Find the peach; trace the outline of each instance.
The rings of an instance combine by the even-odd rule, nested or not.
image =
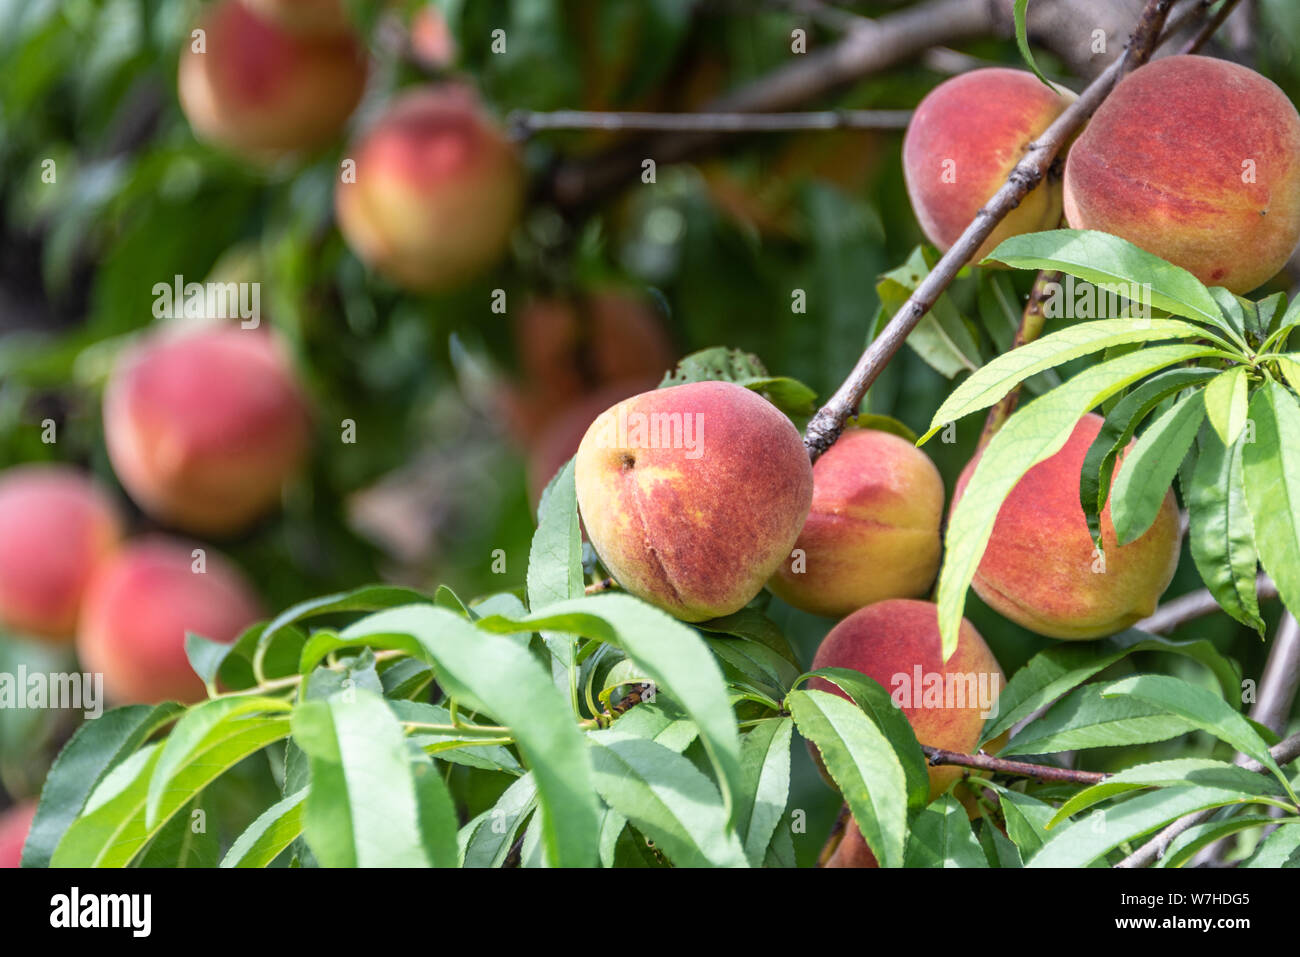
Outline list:
[[[262,161],[322,147],[338,136],[361,98],[366,83],[367,63],[363,48],[351,33],[311,38],[292,33],[253,12],[239,0],[224,0],[207,6],[196,28],[204,30],[204,49],[197,53],[192,39],[181,53],[178,78],[180,104],[197,136],[248,160]]]
[[[1064,209],[1070,227],[1110,232],[1190,271],[1203,282],[1244,294],[1279,273],[1300,240],[1300,114],[1276,84],[1242,65],[1203,56],[1176,55],[1154,61],[1122,79],[1069,151],[1065,172]]]
[[[575,475],[580,515],[593,545],[607,569],[623,588],[688,622],[732,614],[753,599],[792,547],[807,516],[812,494],[812,469],[799,434],[789,419],[761,396],[734,383],[707,381],[674,386],[631,396],[600,415],[583,438],[576,456]]]
[[[105,389],[104,434],[113,468],[132,498],[154,517],[190,532],[227,535],[244,529],[277,504],[284,483],[302,463],[309,445],[310,419],[307,403],[280,341],[267,332],[225,324],[183,325],[152,334],[120,358]]]
[[[503,256],[522,207],[524,192],[523,168],[517,150],[483,111],[475,95],[465,87],[449,84],[415,89],[398,97],[347,154],[355,163],[355,179],[345,176],[336,187],[335,204],[339,226],[347,243],[365,263],[409,290],[428,292],[449,289],[485,271]]]
[[[1005,68],[983,68],[955,76],[933,89],[916,108],[903,141],[903,164],[906,186],[915,214],[927,238],[944,252],[953,245],[981,208],[1007,180],[1008,175],[1030,145],[1076,97],[1070,92],[1055,93],[1029,72]],[[1030,192],[994,230],[972,258],[977,263],[1005,239],[1025,233],[1058,227],[1062,211],[1061,184],[1049,178]]]
[[[0,623],[18,633],[56,641],[70,641],[75,632],[79,606],[93,567],[115,549],[122,534],[122,523],[116,504],[92,478],[63,465],[24,465],[0,472]]]
[[[566,298],[538,298],[525,305],[514,325],[514,336],[523,383],[508,390],[502,399],[512,430],[526,442],[556,418],[559,411],[616,382],[628,390],[605,404],[657,386],[673,365],[675,354],[658,314],[645,301],[620,292],[607,289]]]
[[[1175,572],[1181,544],[1179,517],[1172,489],[1168,492],[1152,526],[1135,541],[1119,547],[1107,504],[1101,516],[1103,555],[1096,553],[1079,498],[1079,480],[1084,458],[1104,421],[1091,413],[1082,418],[1061,451],[1030,469],[1003,502],[972,584],[981,598],[1003,616],[1043,636],[1065,639],[1085,639],[1114,634],[1152,613]],[[954,507],[962,495],[979,456],[963,470],[954,492]]]
[[[613,384],[579,399],[562,409],[538,432],[529,451],[527,459],[530,500],[537,505],[546,486],[563,465],[576,454],[583,438],[594,421],[605,411],[618,402],[644,390],[646,384],[624,383]]]
[[[204,548],[203,565],[198,565],[193,554],[195,546],[157,536],[130,542],[96,572],[87,591],[77,638],[77,650],[84,669],[103,674],[106,694],[116,704],[156,703],[170,699],[192,704],[205,696],[204,684],[189,665],[185,650],[185,634],[190,631],[215,641],[230,643],[262,614],[254,591],[239,571],[214,551]]]
[[[840,667],[857,671],[880,683],[902,708],[920,744],[963,753],[975,752],[986,718],[993,712],[1004,681],[1002,670],[976,628],[963,618],[956,650],[945,664],[943,660],[937,608],[932,602],[893,598],[864,607],[837,624],[823,640],[814,657],[812,668]],[[937,797],[962,776],[965,769],[953,766],[930,767],[931,798]],[[822,678],[812,678],[807,687],[848,697],[839,687]]]
[[[941,550],[940,525],[943,517],[944,487],[941,476],[929,457],[907,440],[884,431],[849,428],[815,464],[813,498],[809,516],[795,545],[794,557],[785,559],[768,586],[774,593],[796,607],[820,615],[842,617],[863,606],[886,599],[921,597],[927,593],[938,569]]]
[[[878,862],[862,835],[855,821],[850,820],[840,841],[831,856],[823,866],[827,868],[878,868]]]
[[[16,805],[0,813],[0,869],[21,867],[22,852],[37,808],[36,801],[27,801]]]

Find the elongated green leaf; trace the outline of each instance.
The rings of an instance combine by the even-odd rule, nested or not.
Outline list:
[[[501,723],[511,728],[522,756],[531,769],[539,792],[548,859],[560,866],[590,866],[596,862],[597,817],[588,752],[569,707],[535,659],[515,642],[489,634],[449,611],[422,604],[379,612],[353,624],[342,634],[346,639],[377,635],[410,635],[419,642],[437,673],[439,682],[453,697],[497,718]]]
[[[1115,404],[1109,412],[1085,458],[1080,478],[1080,498],[1093,540],[1101,544],[1100,518],[1109,497],[1115,462],[1148,414],[1169,396],[1215,377],[1216,371],[1192,367],[1167,370],[1138,385]]]
[[[774,718],[759,722],[742,738],[741,761],[747,785],[738,797],[737,829],[742,838],[745,853],[752,866],[761,866],[774,832],[786,807],[790,786],[790,753],[793,725],[790,718]]]
[[[1113,683],[1103,691],[1103,695],[1130,695],[1157,705],[1194,723],[1202,730],[1226,742],[1242,753],[1256,760],[1275,775],[1285,788],[1290,788],[1286,778],[1270,754],[1267,744],[1247,719],[1219,696],[1180,679],[1161,675],[1136,675]]]
[[[1206,386],[1204,398],[1208,419],[1224,445],[1231,446],[1240,434],[1247,418],[1249,377],[1245,366],[1237,365],[1219,374]]]
[[[979,349],[959,312],[946,294],[941,294],[907,339],[909,346],[929,365],[947,378],[975,370],[980,362]],[[884,274],[876,287],[883,311],[890,317],[898,311],[931,269],[922,247],[916,247],[904,264]]]
[[[1135,320],[1112,319],[1076,324],[1019,347],[985,365],[955,388],[935,414],[929,430],[919,441],[923,444],[948,423],[995,404],[1027,377],[1075,359],[1121,344],[1202,337],[1206,332],[1197,326],[1177,320]],[[1179,348],[1187,351],[1180,358],[1162,363],[1149,371],[1202,355],[1214,354],[1214,349],[1189,346],[1163,346],[1164,350]],[[1133,356],[1125,356],[1103,363],[1107,365]]]
[[[1255,548],[1254,529],[1246,499],[1243,474],[1244,436],[1227,449],[1213,430],[1203,430],[1198,457],[1190,482],[1184,482],[1183,491],[1189,514],[1189,548],[1195,564],[1206,586],[1222,608],[1236,620],[1256,629],[1263,636],[1265,625],[1260,615],[1256,584],[1258,558]]]
[[[611,730],[589,733],[595,785],[603,800],[652,838],[675,865],[684,866],[748,867],[743,847],[735,831],[728,826],[726,810],[716,787],[688,759],[655,742]]]
[[[1236,664],[1223,656],[1211,642],[1204,640],[1175,641],[1130,628],[1117,635],[1091,642],[1057,644],[1036,655],[1012,676],[997,699],[998,712],[989,718],[981,735],[981,744],[987,743],[1033,712],[1063,695],[1104,669],[1134,652],[1153,651],[1172,653],[1192,658],[1207,666],[1216,677],[1225,695],[1239,694],[1241,674]]]
[[[945,560],[940,575],[937,600],[945,661],[954,651],[968,587],[979,564],[1002,502],[1028,469],[1056,453],[1065,444],[1082,415],[1134,381],[1171,364],[1200,356],[1206,351],[1199,347],[1181,344],[1149,347],[1093,366],[1015,412],[988,443],[948,524]]]
[[[313,617],[329,614],[348,612],[372,612],[384,609],[429,601],[428,597],[420,592],[404,587],[388,585],[367,585],[350,591],[342,592],[307,600],[290,607],[270,621],[263,630],[258,642],[259,653],[272,639],[278,631],[288,625]]]
[[[787,705],[801,734],[817,747],[827,771],[838,786],[866,842],[883,867],[902,866],[907,812],[906,781],[902,767],[887,740],[872,721],[858,708],[838,696],[813,690],[798,690],[787,696]]]
[[[504,772],[517,776],[524,772],[508,748],[486,742],[483,733],[447,730],[452,724],[452,717],[448,708],[423,702],[388,700],[387,704],[399,718],[408,733],[408,740],[426,753],[439,759],[468,766]]]
[[[668,690],[697,725],[709,758],[717,769],[726,807],[733,808],[733,796],[740,784],[739,739],[723,679],[715,659],[697,632],[656,608],[627,595],[603,594],[558,603],[518,621],[500,617],[486,618],[478,624],[481,629],[505,633],[546,629],[566,632],[600,640],[620,647],[660,686]]]
[[[303,804],[309,790],[304,787],[273,805],[260,815],[234,842],[220,864],[221,868],[261,868],[269,866],[303,831]]]
[[[860,672],[844,668],[827,667],[811,672],[801,678],[821,677],[837,686],[848,695],[876,725],[889,742],[903,768],[907,786],[909,812],[918,813],[930,801],[930,782],[927,761],[905,712],[897,705],[883,686]]]
[[[1005,787],[987,779],[978,779],[979,786],[994,790],[998,793],[1000,807],[1003,813],[1008,836],[1020,852],[1022,861],[1026,861],[1038,851],[1050,836],[1046,826],[1053,816],[1055,809],[1049,804],[1033,797]]]
[[[303,808],[303,833],[321,865],[329,867],[350,867],[455,865],[455,816],[443,816],[433,834],[424,834],[417,792],[416,773],[401,725],[382,699],[370,692],[360,690],[307,702],[296,709],[292,717],[294,740],[311,758],[311,786]]]
[[[1158,866],[1175,868],[1181,867],[1189,861],[1203,848],[1224,838],[1250,828],[1267,826],[1276,823],[1277,819],[1266,815],[1247,815],[1243,814],[1223,820],[1213,820],[1195,825],[1177,836],[1168,846],[1159,860]]]
[[[383,636],[360,634],[350,631],[344,635],[323,629],[315,632],[302,648],[299,663],[299,674],[308,675],[330,655],[346,649],[368,647],[378,650],[399,650],[416,657],[423,657],[423,648],[410,636],[399,634]]]
[[[210,808],[204,806],[203,795],[199,794],[181,807],[164,826],[160,828],[133,862],[132,866],[145,869],[158,868],[175,869],[216,868],[220,857],[217,833],[207,826]]]
[[[960,867],[973,868],[988,867],[988,862],[972,831],[968,815],[960,803],[949,794],[945,794],[922,811],[915,819],[908,834],[904,866],[922,868]]]
[[[1119,470],[1111,496],[1112,518],[1120,546],[1133,542],[1150,527],[1169,493],[1174,477],[1193,442],[1205,416],[1205,393],[1198,389],[1177,402],[1157,419],[1138,439]]]
[[[1139,794],[1112,807],[1073,819],[1066,825],[1052,829],[1050,838],[1025,865],[1031,868],[1085,867],[1122,844],[1134,841],[1189,813],[1216,807],[1254,802],[1237,791],[1206,787],[1181,786],[1159,789]],[[1102,815],[1099,821],[1093,818]]]
[[[1077,688],[1057,703],[1040,718],[1023,727],[1000,752],[1000,756],[1053,753],[1063,751],[1137,744],[1165,740],[1195,730],[1195,725],[1155,705],[1131,698],[1102,698],[1103,682]]]
[[[55,848],[94,790],[108,772],[134,753],[156,731],[184,710],[180,705],[171,702],[155,706],[136,705],[110,710],[95,720],[83,723],[58,755],[47,775],[36,814],[29,830],[22,861],[25,867],[48,867]]]
[[[1075,794],[1058,809],[1048,827],[1053,829],[1061,822],[1098,803],[1129,791],[1151,788],[1198,786],[1236,792],[1245,799],[1258,800],[1262,803],[1284,804],[1284,795],[1278,784],[1266,777],[1230,763],[1204,758],[1185,758],[1141,764],[1114,774],[1103,781]]]
[[[83,815],[69,827],[52,856],[51,867],[126,867],[167,822],[213,780],[247,756],[288,735],[289,719],[252,717],[231,721],[218,726],[208,737],[203,750],[173,778],[154,827],[145,825],[145,809],[149,779],[162,751],[161,746],[148,746],[109,773],[88,799]]]
[[[208,736],[221,723],[256,713],[286,713],[292,710],[292,705],[281,699],[249,695],[208,700],[191,708],[183,715],[167,738],[157,765],[149,783],[146,810],[146,825],[152,827],[157,821],[165,794],[174,776],[201,751]]]
[[[538,527],[532,539],[527,575],[527,592],[529,609],[536,611],[557,602],[580,597],[584,594],[581,538],[574,481],[574,464],[570,459],[550,481],[543,493],[539,509]],[[567,687],[567,671],[573,663],[575,651],[573,637],[562,633],[543,632],[542,637],[558,664],[557,682]]]
[[[1024,234],[1006,239],[987,258],[1018,268],[1057,270],[1099,285],[1137,286],[1150,305],[1175,315],[1186,317],[1221,330],[1239,342],[1239,337],[1206,287],[1189,272],[1164,260],[1117,236],[1097,231],[1063,229]]]
[[[1286,866],[1300,847],[1300,821],[1293,820],[1284,823],[1264,840],[1252,856],[1240,866],[1248,868],[1280,868]]]
[[[779,627],[769,618],[755,608],[748,607],[730,615],[698,623],[694,626],[705,632],[729,635],[759,644],[774,652],[797,669],[802,670],[798,657]]]
[[[1273,578],[1284,603],[1293,614],[1300,611],[1300,440],[1300,402],[1281,385],[1268,381],[1256,393],[1249,406],[1255,429],[1254,441],[1246,443],[1243,450],[1243,471],[1246,499],[1252,519],[1256,546],[1261,563]]]
[[[1036,62],[1029,44],[1027,33],[1027,9],[1029,0],[1015,0],[1013,8],[1013,14],[1016,40],[1018,48],[1025,63],[1038,78],[1053,91],[1057,91],[1057,87],[1042,73]]]
[[[461,848],[462,866],[469,868],[500,868],[505,860],[522,824],[536,806],[537,790],[531,772],[516,780],[502,794],[494,806],[462,828],[458,838]]]

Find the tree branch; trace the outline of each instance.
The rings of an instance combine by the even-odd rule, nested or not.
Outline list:
[[[597,130],[609,132],[683,132],[740,133],[851,129],[900,130],[907,128],[912,110],[836,110],[772,113],[720,112],[671,113],[562,110],[546,112],[518,110],[507,116],[507,126],[515,137],[522,139],[542,131],[569,130]]]
[[[957,766],[1040,780],[1090,785],[1099,783],[1109,776],[1107,773],[1083,771],[999,758],[984,753],[972,755],[922,745],[921,748],[931,766]]]
[[[1220,611],[1220,606],[1208,590],[1202,589],[1178,597],[1159,606],[1152,615],[1136,624],[1135,628],[1155,634],[1163,634],[1191,621]],[[1259,597],[1267,600],[1278,596],[1277,586],[1268,575],[1261,573],[1256,579],[1256,588]]]
[[[1155,33],[1142,32],[1141,24],[1162,23],[1172,0],[1148,0],[1133,39],[1119,58],[1101,73],[1031,146],[1004,183],[920,284],[876,339],[867,348],[846,380],[810,421],[805,434],[805,444],[813,462],[836,441],[847,419],[856,412],[868,388],[942,293],[1006,215],[1019,204],[1030,191],[1040,183],[1063,146],[1102,103],[1134,57],[1143,63],[1152,50],[1137,45],[1137,41],[1154,44]],[[1175,32],[1182,26],[1181,22],[1171,25],[1162,38]]]
[[[1240,0],[1225,0],[1217,13],[1205,23],[1200,31],[1180,49],[1181,54],[1193,54],[1200,50],[1215,32],[1220,28],[1237,5]],[[1204,0],[1206,8],[1211,0]]]

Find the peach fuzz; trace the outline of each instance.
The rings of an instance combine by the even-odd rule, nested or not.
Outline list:
[[[1089,534],[1079,495],[1079,479],[1085,455],[1104,423],[1100,415],[1088,414],[1078,423],[1063,449],[1027,472],[1004,501],[972,584],[979,597],[1003,616],[1040,635],[1064,639],[1085,639],[1105,636],[1127,628],[1154,611],[1178,564],[1181,538],[1178,512],[1172,488],[1167,494],[1152,525],[1140,538],[1119,547],[1107,504],[1101,516],[1104,567]],[[954,508],[978,462],[978,455],[962,472],[954,492]]]
[[[812,495],[812,469],[799,434],[787,417],[759,395],[734,383],[705,381],[659,389],[624,400],[602,414],[585,433],[576,456],[575,475],[580,514],[592,543],[607,569],[623,588],[689,622],[731,614],[752,600],[791,549],[806,518]]]
[[[104,430],[109,455],[117,475],[132,498],[154,517],[184,530],[206,534],[230,534],[245,529],[278,503],[283,485],[303,461],[309,446],[310,424],[308,405],[280,341],[270,333],[226,324],[182,325],[149,335],[120,358],[105,389]]]
[[[872,604],[847,617],[828,633],[815,654],[811,669],[838,667],[858,671],[879,683],[900,704],[920,744],[963,753],[972,753],[977,746],[987,715],[995,710],[995,701],[1005,681],[1001,668],[975,627],[963,618],[959,632],[957,648],[947,662],[943,661],[937,606],[924,600],[894,599]],[[941,696],[932,701],[925,693],[932,675],[959,677],[974,676],[974,682],[962,682],[961,693],[975,692],[964,700],[955,697],[958,682],[954,679],[952,701]],[[929,768],[932,800],[961,778],[965,769],[952,766],[938,766]],[[812,678],[807,687],[849,697],[834,684],[822,678]],[[914,687],[917,669],[923,677],[923,688]],[[977,695],[985,690],[991,699],[982,703]]]
[[[1070,227],[1110,232],[1190,271],[1203,282],[1244,294],[1280,272],[1300,239],[1300,114],[1275,83],[1243,66],[1208,56],[1180,55],[1158,59],[1127,76],[1106,99],[1069,152],[1065,170],[1064,207]]]
[[[56,642],[72,640],[82,596],[94,568],[116,548],[122,535],[122,520],[113,500],[91,477],[64,465],[23,465],[0,472],[0,624],[16,632]]]
[[[189,704],[204,698],[205,686],[189,665],[185,650],[186,631],[220,642],[231,642],[262,613],[252,587],[232,565],[210,549],[204,549],[203,570],[197,572],[193,546],[172,539],[148,538],[129,543],[97,571],[87,591],[76,645],[84,670],[103,674],[106,694],[115,704],[152,703],[175,699]]]
[[[891,598],[916,598],[927,594],[938,568],[941,550],[940,526],[943,516],[945,491],[941,476],[929,457],[908,441],[888,432],[850,428],[819,458],[813,469],[814,490],[810,514],[795,544],[796,556],[801,549],[801,567],[788,557],[768,584],[774,593],[796,607],[820,615],[842,617],[865,605]]]
[[[17,868],[21,866],[22,853],[37,807],[36,801],[26,801],[9,808],[0,813],[0,869]]]
[[[260,162],[324,146],[339,135],[364,92],[368,68],[364,50],[350,33],[321,37],[306,37],[288,32],[276,23],[262,18],[238,0],[223,0],[206,6],[196,28],[204,30],[204,51],[197,53],[190,38],[180,56],[178,90],[181,106],[197,136],[235,154]]]
[[[456,85],[417,88],[399,96],[349,150],[347,156],[355,161],[355,180],[342,179],[336,187],[335,206],[341,234],[360,259],[401,286],[426,293],[451,288],[490,268],[504,255],[524,201],[524,174],[516,148],[486,115],[471,89]]]
[[[1009,173],[1031,144],[1076,97],[1071,91],[1054,92],[1027,71],[1004,68],[982,68],[955,76],[936,87],[918,105],[906,132],[903,147],[904,176],[912,207],[926,237],[943,251],[953,245],[976,214],[1006,181]],[[977,263],[1008,237],[1058,227],[1062,214],[1061,183],[1048,179],[1029,193],[999,224],[971,260]]]

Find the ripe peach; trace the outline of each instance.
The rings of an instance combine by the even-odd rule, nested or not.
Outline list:
[[[868,605],[843,620],[825,636],[814,657],[812,668],[840,667],[859,671],[882,685],[902,708],[920,744],[969,754],[977,747],[985,719],[992,713],[1005,678],[1000,667],[975,627],[963,618],[955,653],[944,663],[936,604],[925,601],[894,599]],[[951,766],[930,767],[931,797],[936,797],[962,776],[963,769]],[[810,679],[808,688],[849,696],[823,678]]]
[[[242,530],[277,503],[283,484],[304,459],[309,443],[310,422],[307,403],[280,342],[267,332],[223,324],[168,329],[151,335],[120,359],[107,385],[104,402],[104,435],[114,470],[131,496],[151,515],[190,532],[225,535]]]
[[[1028,470],[1003,503],[972,585],[983,601],[1007,618],[1039,634],[1062,639],[1096,638],[1118,632],[1152,613],[1173,575],[1178,561],[1181,538],[1178,513],[1172,488],[1168,493],[1151,528],[1133,542],[1121,547],[1117,543],[1108,503],[1102,514],[1104,557],[1096,553],[1079,498],[1079,479],[1085,456],[1103,423],[1101,416],[1089,414],[1079,421],[1066,445],[1058,453]],[[954,492],[954,507],[960,498],[979,457],[963,470]]]
[[[213,550],[205,550],[203,571],[197,571],[192,545],[157,536],[129,543],[98,569],[91,582],[84,603],[77,641],[79,658],[87,671],[104,674],[106,695],[117,704],[155,703],[170,699],[190,703],[203,699],[205,687],[190,666],[185,652],[185,632],[193,632],[215,641],[229,642],[261,615],[257,598],[242,574]]]
[[[4,811],[0,816],[0,869],[21,867],[22,852],[37,808],[36,801],[28,801],[16,805]]]
[[[290,32],[253,12],[239,0],[222,0],[207,6],[197,28],[204,30],[204,50],[196,52],[193,39],[181,53],[178,80],[180,104],[197,136],[248,159],[262,161],[323,146],[338,136],[363,94],[368,67],[363,49],[351,33],[320,37],[305,37]]]
[[[943,515],[944,487],[940,474],[927,455],[905,439],[883,431],[851,428],[815,463],[813,500],[809,516],[795,545],[794,557],[785,559],[768,586],[775,594],[802,610],[839,618],[861,607],[884,599],[921,597],[929,590],[938,568],[941,550],[940,527]]]
[[[812,470],[800,436],[789,419],[759,395],[734,383],[705,381],[645,392],[617,404],[596,419],[582,440],[576,458],[575,475],[580,513],[591,541],[607,569],[623,588],[689,622],[733,613],[754,598],[790,550],[806,518],[812,495]]]
[[[1030,144],[1076,97],[1068,91],[1055,93],[1027,71],[1004,68],[983,68],[953,77],[932,90],[916,108],[903,141],[903,161],[905,180],[912,207],[927,238],[944,251],[954,244],[975,215],[1003,184]],[[1008,237],[1058,227],[1062,212],[1060,183],[1049,179],[1040,184],[1001,222],[972,258],[976,263]]]
[[[117,506],[93,479],[65,465],[29,465],[15,467],[0,473],[0,623],[13,631],[55,641],[70,641],[75,632],[79,606],[93,567],[117,547],[123,529]]]
[[[1179,55],[1156,60],[1125,77],[1099,109],[1069,152],[1065,171],[1064,208],[1070,227],[1110,232],[1192,272],[1201,281],[1243,294],[1278,274],[1300,239],[1300,114],[1274,82],[1241,65],[1203,56]]]
[[[420,292],[452,288],[492,266],[504,253],[523,205],[524,172],[516,148],[486,116],[472,91],[458,85],[419,88],[399,96],[347,154],[355,161],[355,182],[346,177],[336,186],[335,203],[339,226],[347,242],[363,261],[401,285]]]
[[[829,868],[878,868],[878,862],[862,835],[855,821],[849,820],[840,842],[823,867]]]

